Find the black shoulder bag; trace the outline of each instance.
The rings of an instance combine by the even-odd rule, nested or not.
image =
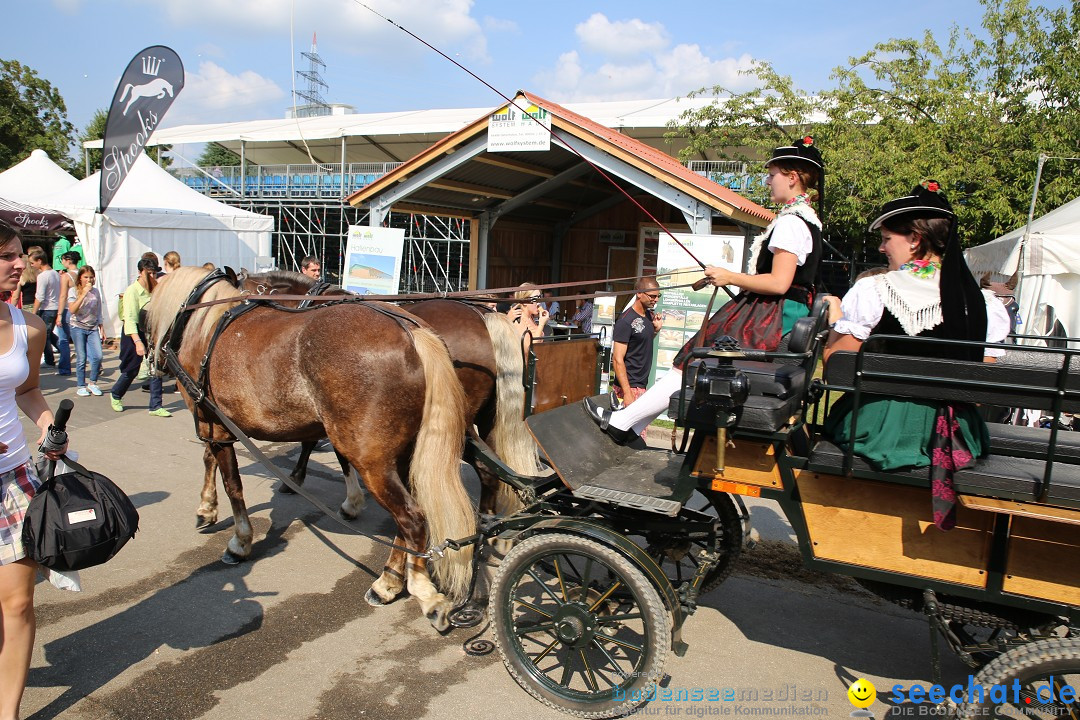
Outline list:
[[[46,567],[60,571],[76,571],[104,563],[113,557],[137,533],[139,520],[138,512],[126,494],[108,478],[85,467],[63,455],[63,460],[72,471],[55,475],[55,461],[39,462],[39,477],[41,483],[24,516],[22,538],[28,557]],[[62,449],[67,443],[66,422],[72,406],[71,401],[64,399],[41,447],[42,451]]]

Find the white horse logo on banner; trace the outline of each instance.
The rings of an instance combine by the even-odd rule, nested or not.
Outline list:
[[[172,98],[174,94],[173,87],[169,82],[161,78],[156,78],[147,83],[139,85],[135,85],[130,83],[125,86],[123,92],[118,101],[123,103],[127,98],[127,103],[123,111],[124,116],[135,101],[140,98],[156,97],[159,99],[164,98],[166,94]]]

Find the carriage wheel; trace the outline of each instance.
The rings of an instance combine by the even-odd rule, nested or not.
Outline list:
[[[670,641],[670,618],[657,592],[640,571],[620,553],[596,541],[568,534],[546,533],[529,538],[515,547],[502,561],[492,586],[490,612],[500,653],[510,674],[527,692],[548,705],[585,719],[620,716],[648,700],[661,676]]]
[[[1004,653],[984,667],[974,678],[974,686],[984,686],[983,702],[967,702],[961,709],[960,718],[1014,718],[1018,719],[1039,718],[1055,719],[1080,717],[1080,650],[1080,638],[1053,638],[1030,642]],[[991,686],[1004,686],[1004,697],[991,697]]]
[[[742,550],[743,538],[743,527],[738,509],[729,495],[708,489],[697,489],[688,501],[684,504],[684,508],[697,511],[714,518],[718,521],[716,534],[702,533],[648,533],[643,536],[632,536],[660,565],[674,588],[692,579],[699,566],[698,554],[703,548],[719,553],[719,562],[707,575],[700,591],[702,595],[718,586],[730,575]]]

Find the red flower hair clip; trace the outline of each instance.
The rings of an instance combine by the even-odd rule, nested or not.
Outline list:
[[[812,146],[813,142],[813,140],[812,136],[807,135],[802,139],[803,145],[807,147]]]
[[[936,193],[939,192],[940,188],[938,181],[928,181],[924,186],[928,191]]]

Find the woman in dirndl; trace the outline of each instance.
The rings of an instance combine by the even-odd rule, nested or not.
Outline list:
[[[869,228],[881,232],[880,250],[887,258],[889,272],[858,280],[841,302],[842,316],[831,330],[825,353],[826,362],[835,351],[858,351],[871,334],[959,340],[1002,342],[1010,328],[1007,311],[991,291],[981,290],[965,261],[958,241],[956,216],[936,181],[929,181],[904,196],[886,203]],[[930,467],[934,522],[944,530],[955,525],[955,494],[952,488],[952,474],[986,453],[988,445],[987,427],[972,404],[946,403],[863,395],[858,411],[855,438],[851,437],[854,397],[848,393],[836,403],[825,423],[825,432],[844,450],[850,449],[878,471]],[[1005,353],[1001,348],[883,341],[873,350],[896,355],[931,355],[943,358],[992,361]]]
[[[807,136],[787,146],[775,148],[767,165],[767,184],[772,202],[780,206],[776,217],[751,246],[750,273],[736,273],[721,267],[708,266],[704,272],[714,287],[735,285],[743,291],[719,309],[675,357],[672,368],[629,407],[612,413],[587,398],[584,403],[590,415],[616,442],[625,443],[637,436],[667,407],[670,396],[681,388],[683,370],[693,347],[710,345],[720,336],[731,335],[743,349],[778,350],[798,319],[810,314],[822,251],[822,224],[811,203],[823,196],[824,161],[811,136]]]
[[[36,443],[42,442],[53,417],[39,387],[39,367],[48,331],[39,317],[3,302],[0,306],[0,496],[0,614],[2,621],[2,639],[0,643],[0,720],[16,720],[28,672],[35,635],[34,599],[36,564],[28,558],[22,540],[23,519],[30,501],[40,485],[31,461],[31,452],[18,415],[20,409],[41,431]],[[0,291],[16,290],[25,265],[20,235],[10,227],[0,224]],[[57,459],[62,451],[48,453],[50,458]]]

